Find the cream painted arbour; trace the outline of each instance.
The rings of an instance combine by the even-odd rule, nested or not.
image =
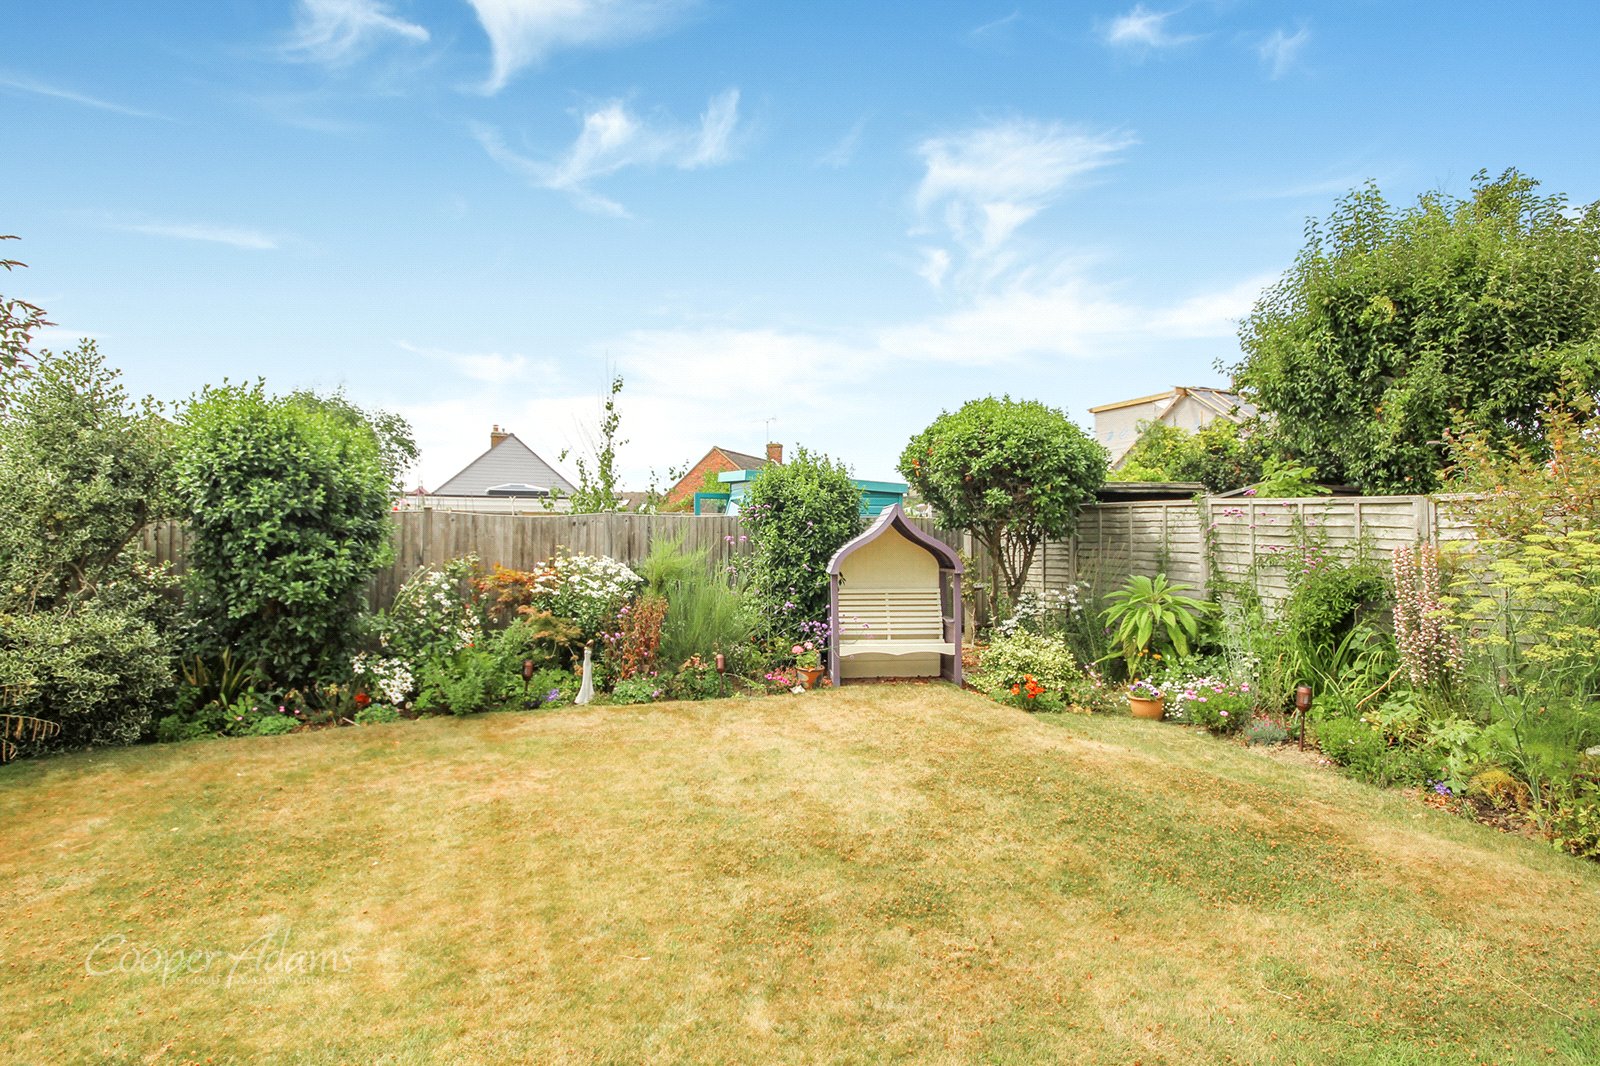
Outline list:
[[[830,562],[830,630],[829,671],[836,686],[845,680],[885,677],[944,677],[958,684],[961,680],[962,563],[956,551],[912,524],[897,503],[882,513],[864,533],[842,546]]]

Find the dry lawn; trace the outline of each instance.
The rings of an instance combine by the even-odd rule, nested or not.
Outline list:
[[[1600,869],[1363,786],[1169,726],[1122,719],[1037,719],[944,686],[874,686],[790,698],[513,714],[73,755],[0,770],[0,1057],[12,1062],[599,1063],[723,1062],[1246,1063],[1600,1062]]]

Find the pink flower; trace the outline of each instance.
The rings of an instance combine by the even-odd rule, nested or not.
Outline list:
[[[792,647],[792,654],[799,655],[803,653],[807,649],[798,644]]]

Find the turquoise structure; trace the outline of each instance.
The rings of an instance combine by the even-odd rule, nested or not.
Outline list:
[[[861,516],[874,519],[889,508],[902,502],[908,489],[906,483],[853,479],[853,483],[862,490]],[[750,483],[759,475],[760,470],[738,470],[719,474],[718,479],[727,489],[725,508],[721,513],[738,514],[742,500],[748,491]],[[717,513],[709,507],[703,509],[701,495],[707,497],[707,504],[714,498],[720,502],[723,494],[696,494],[695,513]]]

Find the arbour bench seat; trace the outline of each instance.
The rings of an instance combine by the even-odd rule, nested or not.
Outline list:
[[[939,590],[934,588],[856,587],[844,586],[838,591],[838,651],[841,658],[861,654],[894,656],[920,654],[956,655],[956,643],[945,639],[945,620]]]

